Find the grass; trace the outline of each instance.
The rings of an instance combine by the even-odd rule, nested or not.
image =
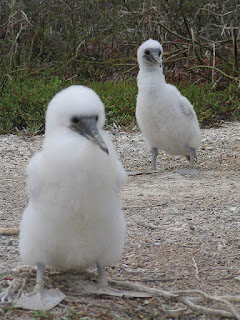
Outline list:
[[[96,91],[104,103],[106,108],[106,122],[107,128],[119,126],[124,127],[129,129],[136,124],[135,115],[135,111],[137,91],[136,79],[102,82],[98,81],[94,82],[82,82],[76,79],[69,81],[55,77],[51,79],[44,77],[38,78],[33,78],[19,77],[13,78],[6,83],[3,89],[0,99],[0,134],[23,132],[31,134],[38,134],[44,132],[45,113],[48,103],[57,92],[66,87],[73,84],[84,84]],[[219,89],[213,88],[212,84],[191,85],[179,84],[179,90],[193,103],[201,126],[212,125],[217,123],[221,120],[240,120],[240,92],[237,85],[231,84]]]
[[[222,120],[240,120],[240,92],[237,85],[231,84],[226,84],[226,86],[220,89],[216,88],[214,89],[212,84],[203,84],[199,85],[191,85],[189,86],[179,85],[179,89],[191,102],[194,106],[196,112],[201,126],[211,125],[218,124]]]

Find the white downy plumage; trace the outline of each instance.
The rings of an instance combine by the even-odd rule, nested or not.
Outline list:
[[[152,152],[152,169],[156,170],[156,160],[159,149],[173,155],[184,155],[190,158],[190,163],[192,170],[182,171],[182,173],[198,173],[193,169],[194,165],[194,158],[201,141],[199,124],[193,107],[186,97],[183,96],[176,87],[170,84],[166,83],[162,65],[162,57],[163,49],[160,43],[155,40],[149,39],[142,44],[138,49],[137,53],[139,68],[140,68],[137,79],[138,85],[138,91],[136,111],[136,117],[140,128]]]
[[[125,234],[125,220],[121,209],[120,190],[126,182],[127,175],[118,159],[108,134],[102,130],[105,121],[104,106],[97,94],[92,90],[83,86],[71,86],[57,94],[49,104],[46,115],[46,132],[42,150],[34,155],[30,161],[27,171],[27,190],[29,198],[29,203],[23,214],[20,230],[20,255],[25,264],[37,265],[37,286],[35,291],[43,293],[43,276],[45,264],[61,269],[67,269],[77,267],[87,267],[97,263],[100,280],[105,283],[105,266],[117,262],[123,250]],[[34,298],[30,309],[49,309],[48,305],[40,307],[44,302]],[[23,307],[28,307],[28,301],[22,303]]]

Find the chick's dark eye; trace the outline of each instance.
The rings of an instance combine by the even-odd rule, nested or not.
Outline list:
[[[79,123],[79,119],[76,117],[74,117],[71,119],[72,123],[77,124]]]
[[[145,50],[145,54],[148,55],[150,54],[150,51],[149,50]]]
[[[161,54],[161,50],[159,50],[159,57]]]
[[[96,117],[96,123],[98,120],[98,114]]]

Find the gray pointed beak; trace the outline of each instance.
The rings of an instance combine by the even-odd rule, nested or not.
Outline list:
[[[87,117],[83,117],[79,118],[75,117],[72,120],[71,128],[75,131],[76,131],[81,135],[88,139],[90,141],[99,146],[104,152],[108,154],[108,149],[99,132],[96,125],[97,121],[96,117],[94,116],[91,116]],[[78,119],[78,122],[74,121],[74,119]]]
[[[145,53],[145,56],[148,61],[158,65],[162,64],[161,63],[160,57],[159,55],[159,51],[161,55],[161,53],[160,49],[148,49],[146,50],[150,53],[147,55]]]
[[[151,54],[150,58],[153,63],[159,65],[159,63],[156,58],[152,55]]]

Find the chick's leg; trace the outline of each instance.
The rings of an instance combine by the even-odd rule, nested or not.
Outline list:
[[[155,146],[152,150],[152,161],[151,166],[152,170],[156,170],[156,161],[158,153],[158,150]]]
[[[100,265],[102,264],[97,264],[97,270],[99,278],[99,286],[103,286],[107,285],[106,271],[105,266]]]
[[[198,175],[199,173],[197,169],[195,169],[194,161],[195,157],[195,149],[191,147],[189,149],[189,156],[187,156],[187,157],[190,162],[190,168],[181,168],[176,170],[176,172],[182,175]]]
[[[37,293],[38,292],[42,292],[44,288],[44,279],[45,265],[38,263],[37,266],[36,283],[34,291]]]
[[[190,147],[189,151],[190,155],[190,168],[192,168],[193,170],[194,166],[194,162],[195,154],[195,149]]]
[[[57,305],[64,299],[65,295],[58,289],[49,289],[51,290],[44,289],[44,277],[45,265],[38,263],[37,265],[36,284],[33,292],[29,294],[26,294],[15,300],[13,306],[17,308],[20,308],[32,310],[49,310],[56,306]]]

